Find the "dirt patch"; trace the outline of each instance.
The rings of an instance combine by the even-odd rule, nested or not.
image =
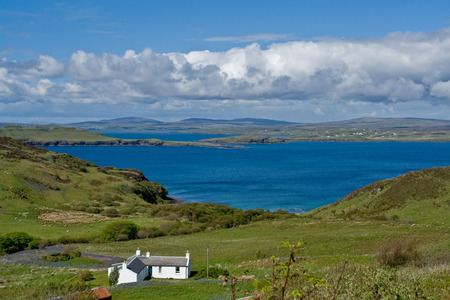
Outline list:
[[[42,212],[38,217],[38,219],[46,223],[50,223],[55,224],[66,226],[78,224],[82,224],[98,222],[104,221],[110,219],[104,216],[96,214],[91,214],[83,212],[75,211],[68,211],[53,209],[51,210],[46,210]]]

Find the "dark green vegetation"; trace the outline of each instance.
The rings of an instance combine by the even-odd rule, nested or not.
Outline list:
[[[98,260],[117,256],[115,263],[134,254],[137,247],[150,250],[153,255],[180,255],[190,250],[194,271],[201,275],[206,266],[206,250],[209,246],[210,267],[222,270],[220,275],[228,277],[226,284],[220,279],[179,281],[171,280],[152,280],[134,285],[118,285],[110,288],[114,299],[207,299],[231,296],[231,283],[234,279],[236,297],[259,294],[264,287],[276,287],[277,294],[288,277],[285,292],[287,299],[294,299],[292,291],[315,299],[448,299],[450,295],[449,283],[450,241],[449,217],[450,179],[448,167],[412,172],[394,179],[377,182],[351,194],[337,203],[299,216],[280,211],[275,213],[259,210],[244,211],[218,204],[171,204],[165,188],[158,184],[148,182],[140,171],[100,167],[67,155],[54,153],[5,138],[0,138],[0,200],[1,244],[20,247],[12,252],[59,243],[63,244],[81,242],[76,247],[82,255],[65,261],[49,262],[40,258],[49,254],[57,260],[72,252],[69,248],[57,251],[40,249],[3,256],[0,264],[0,299],[46,299],[101,285],[109,286],[106,265]],[[294,278],[282,274],[290,255],[280,244],[284,241],[305,243],[291,262]],[[39,259],[33,263],[23,259],[37,254]],[[276,282],[272,285],[274,260],[276,264]],[[254,286],[253,278],[266,283]]]
[[[8,254],[18,252],[28,248],[33,248],[32,242],[34,238],[26,233],[22,232],[11,232],[0,236],[0,255]]]

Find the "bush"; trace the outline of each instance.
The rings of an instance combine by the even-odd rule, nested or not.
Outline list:
[[[217,278],[220,276],[225,276],[225,277],[229,276],[229,272],[228,270],[216,267],[213,267],[209,268],[209,277],[213,278]],[[206,278],[207,276],[207,270],[208,269],[204,268],[197,272],[197,273],[195,276],[195,278]]]
[[[116,208],[109,208],[105,209],[102,213],[102,214],[107,216],[108,217],[118,217],[119,215],[119,213]]]
[[[134,223],[130,221],[116,221],[106,226],[104,230],[100,233],[100,238],[105,241],[117,241],[119,237],[122,238],[124,237],[120,235],[124,235],[126,236],[128,240],[134,239],[137,237],[137,233],[139,229],[139,227]]]
[[[144,227],[138,231],[137,236],[139,239],[148,238],[152,238],[162,236],[165,234],[162,231],[155,227],[150,228]]]
[[[67,261],[71,259],[70,255],[68,253],[60,252],[54,252],[56,253],[52,253],[42,256],[41,259],[46,261],[51,262]]]
[[[41,259],[46,261],[53,262],[63,261],[67,261],[74,258],[79,257],[81,256],[81,252],[79,250],[72,246],[68,246],[66,247],[65,247],[63,252],[57,252],[48,254],[41,257]]]
[[[26,233],[22,232],[15,232],[11,233],[8,233],[2,236],[0,236],[0,254],[8,254],[18,252],[23,250],[26,249],[33,240],[33,237],[32,237]]]
[[[94,279],[94,277],[91,271],[87,270],[85,270],[81,271],[78,275],[78,279],[81,281],[90,281]]]
[[[108,281],[111,286],[116,285],[118,283],[119,275],[120,275],[118,269],[116,265],[113,270],[109,275]]]
[[[133,188],[133,192],[138,195],[145,201],[152,204],[163,203],[164,199],[166,199],[168,194],[168,192],[166,188],[160,184],[156,182],[149,182],[143,181],[138,184]]]
[[[418,261],[421,256],[417,249],[418,245],[417,239],[413,238],[403,237],[391,239],[380,248],[378,255],[378,259],[381,264],[387,266],[393,267],[397,267],[413,261]]]

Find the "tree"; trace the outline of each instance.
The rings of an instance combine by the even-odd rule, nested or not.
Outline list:
[[[26,233],[22,232],[13,232],[4,235],[0,237],[0,254],[8,254],[13,253],[24,250],[24,249],[28,247],[29,243],[33,241],[33,237],[32,237]]]
[[[111,286],[117,284],[119,279],[119,271],[117,266],[115,266],[113,270],[110,274],[108,279]]]

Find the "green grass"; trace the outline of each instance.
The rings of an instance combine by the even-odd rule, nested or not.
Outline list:
[[[0,128],[0,136],[11,137],[22,141],[35,142],[44,142],[42,143],[57,141],[61,141],[74,142],[78,141],[93,142],[101,141],[102,142],[114,142],[118,139],[108,137],[100,133],[87,131],[68,127],[42,126],[37,126],[32,127],[8,126],[4,128]]]
[[[153,255],[182,255],[189,249],[195,267],[206,267],[206,247],[210,247],[210,261],[215,264],[238,264],[243,261],[256,261],[258,249],[269,257],[273,255],[284,255],[285,251],[279,244],[283,241],[295,241],[302,240],[306,242],[306,248],[304,255],[316,258],[342,256],[354,257],[356,259],[369,259],[383,243],[393,237],[402,236],[417,236],[421,241],[421,245],[438,245],[449,246],[447,242],[450,238],[450,228],[443,226],[434,226],[403,224],[394,222],[376,221],[320,221],[308,219],[287,219],[272,221],[263,221],[241,227],[193,234],[184,236],[169,236],[151,239],[137,240],[122,242],[118,244],[90,244],[80,245],[80,249],[85,252],[122,257],[129,257],[134,253],[137,247],[150,250]]]
[[[419,242],[419,250],[424,256],[423,267],[412,265],[394,272],[399,276],[392,285],[392,290],[398,286],[407,287],[407,292],[419,277],[429,295],[435,287],[440,294],[449,290],[444,284],[449,281],[448,269],[450,242],[450,230],[448,226],[406,224],[388,221],[320,220],[301,218],[292,218],[272,221],[263,221],[236,228],[215,230],[182,236],[167,236],[158,238],[99,244],[81,244],[76,247],[83,252],[126,258],[134,254],[137,247],[150,250],[153,255],[184,255],[186,250],[190,250],[193,269],[200,269],[206,266],[206,249],[209,245],[210,266],[219,266],[239,275],[245,273],[254,275],[260,278],[270,275],[271,262],[269,256],[274,255],[282,258],[288,255],[287,250],[281,247],[281,241],[306,241],[305,249],[299,254],[307,259],[300,263],[311,272],[335,284],[345,260],[349,262],[348,270],[349,282],[359,280],[352,270],[363,270],[368,278],[380,280],[382,271],[377,271],[378,264],[374,256],[382,244],[394,237],[416,237]],[[122,285],[111,289],[114,299],[132,299],[146,297],[173,299],[211,299],[211,294],[218,297],[232,294],[229,287],[223,287],[217,282],[204,282],[191,280],[185,281],[174,280],[145,282],[141,285]],[[0,269],[0,276],[5,282],[6,290],[0,290],[0,297],[6,297],[25,282],[29,272],[20,270],[20,266],[3,265]],[[101,271],[95,272],[93,281],[87,282],[92,286],[107,285],[107,273],[106,268]],[[57,280],[46,275],[49,271],[60,274],[57,269],[47,271],[39,267],[32,267],[32,273],[43,280]],[[71,283],[76,282],[77,271],[73,270],[60,278],[59,282],[65,280]],[[253,291],[251,283],[239,283],[239,296],[244,296],[244,291]],[[36,289],[39,281],[33,282],[25,288],[31,290]],[[333,290],[323,290],[324,295],[331,295]],[[402,280],[400,275],[404,273],[408,270]]]

